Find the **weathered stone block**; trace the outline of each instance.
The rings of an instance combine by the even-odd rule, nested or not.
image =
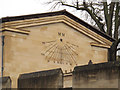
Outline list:
[[[2,87],[2,90],[6,90],[7,88],[7,90],[11,88],[11,80],[9,76],[7,77],[0,77],[0,90]]]
[[[103,90],[104,90],[103,88],[106,88],[104,89],[106,90],[112,88],[112,90],[115,90],[113,89],[118,90],[118,88],[120,88],[119,82],[120,78],[120,62],[106,62],[108,63],[104,63],[94,64],[90,65],[78,66],[74,68],[73,77],[73,85],[72,83],[73,88],[95,88],[99,90],[101,87],[102,89]]]
[[[29,73],[25,74],[21,74],[19,77],[18,82],[18,88],[62,88],[63,86],[63,74],[61,69],[55,69],[51,70],[44,71]]]

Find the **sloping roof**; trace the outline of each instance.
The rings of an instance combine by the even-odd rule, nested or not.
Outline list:
[[[36,18],[47,17],[60,15],[64,15],[70,18],[84,26],[89,29],[96,33],[109,40],[113,42],[114,41],[116,40],[114,39],[108,35],[101,31],[90,25],[77,17],[70,13],[65,10],[60,10],[62,11],[50,12],[37,14],[33,14],[20,16],[9,17],[5,17],[1,19],[2,21],[2,23],[13,21],[23,20]]]

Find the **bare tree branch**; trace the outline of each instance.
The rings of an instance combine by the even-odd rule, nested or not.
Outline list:
[[[85,10],[89,13],[93,20],[94,20],[101,31],[105,32],[103,28],[104,25],[101,23],[100,22],[98,18],[97,20],[95,13],[88,9]]]
[[[108,22],[109,20],[107,28],[108,33],[112,38],[112,28],[113,22],[112,22],[114,10],[115,2],[111,2],[109,11]]]
[[[120,20],[119,15],[118,15],[120,11],[119,10],[119,4],[120,3],[116,2],[116,6],[115,17],[115,26],[114,37],[117,41],[118,39],[118,29],[120,25]]]
[[[120,42],[120,37],[117,41],[117,47]]]
[[[120,49],[119,47],[117,50],[118,52]]]

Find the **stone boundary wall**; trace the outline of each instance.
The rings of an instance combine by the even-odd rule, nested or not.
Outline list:
[[[63,88],[63,73],[61,69],[60,68],[58,69],[48,70],[44,71],[36,72],[31,73],[23,74],[20,75],[18,81],[18,88]]]
[[[92,64],[88,65],[80,66],[75,67],[73,72],[72,75],[71,80],[72,78],[71,84],[72,82],[72,87],[69,87],[65,88],[63,84],[64,84],[64,76],[62,70],[60,68],[56,69],[42,71],[29,73],[21,74],[19,75],[18,82],[18,90],[21,90],[22,88],[27,89],[31,88],[32,89],[36,88],[40,90],[41,87],[41,90],[60,90],[68,89],[69,90],[120,90],[120,62],[116,61],[117,62],[108,62],[104,63]],[[2,87],[3,89],[1,90],[6,90],[7,87],[10,90],[12,81],[11,80],[9,76],[8,77],[4,77],[0,78],[0,88]],[[68,81],[66,82],[71,82],[69,81]]]
[[[73,75],[73,79],[72,88],[87,88],[85,89],[90,88],[106,88],[106,90],[110,88],[113,88],[113,90],[115,89],[116,90],[119,88],[120,90],[120,82],[119,84],[120,80],[120,62],[116,62],[118,61],[114,62],[110,62],[95,64],[86,65],[82,66],[78,66],[74,68]]]

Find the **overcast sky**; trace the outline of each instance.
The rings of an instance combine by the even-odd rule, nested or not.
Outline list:
[[[49,8],[47,5],[43,5],[44,1],[48,1],[46,0],[0,0],[1,5],[0,6],[0,10],[1,8],[0,13],[0,17],[13,16],[23,15],[28,14],[38,13],[47,12]]]
[[[51,6],[52,5],[47,5],[44,3],[50,0],[0,0],[1,5],[0,6],[0,19],[1,17],[12,16],[26,15],[28,14],[41,13],[48,12],[51,10],[49,10]],[[77,10],[71,9],[66,9],[69,11],[73,13],[73,14],[77,14],[76,13],[75,11]],[[56,10],[62,10],[66,8],[63,7],[61,7],[58,9]],[[79,16],[78,13],[77,15]]]

